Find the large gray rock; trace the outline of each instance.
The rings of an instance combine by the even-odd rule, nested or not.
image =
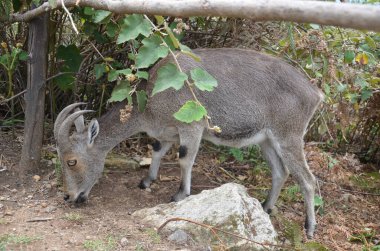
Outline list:
[[[151,208],[147,208],[134,212],[133,216],[138,217],[144,222],[158,228],[167,220],[172,218],[179,217],[189,219],[193,221],[206,224],[211,225],[257,242],[275,244],[277,235],[267,213],[264,212],[261,205],[258,200],[249,196],[245,188],[241,185],[233,183],[229,183],[211,190],[206,190],[197,195],[190,196],[184,200],[176,203],[164,204]],[[165,226],[164,230],[169,234],[169,239],[174,241],[179,229],[190,235],[192,238],[187,238],[204,247],[217,245],[221,244],[217,237],[211,233],[209,229],[195,224],[184,221],[174,221]],[[249,250],[262,249],[262,246],[249,241],[218,232],[219,236],[227,247],[231,249],[242,250]],[[181,241],[184,239],[182,232]]]

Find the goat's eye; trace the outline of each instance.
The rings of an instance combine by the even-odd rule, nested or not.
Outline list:
[[[67,165],[71,167],[76,165],[77,164],[77,160],[68,160],[67,163]]]

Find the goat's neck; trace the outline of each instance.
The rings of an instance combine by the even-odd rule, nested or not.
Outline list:
[[[95,140],[95,146],[107,154],[111,150],[122,141],[139,132],[140,132],[140,126],[138,112],[134,110],[131,115],[131,116],[124,124],[120,120],[120,109],[125,107],[121,105],[116,105],[115,107],[105,114],[99,119],[99,125],[100,129],[99,134]]]

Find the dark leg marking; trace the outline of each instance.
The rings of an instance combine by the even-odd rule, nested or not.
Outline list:
[[[140,189],[146,189],[147,187],[144,181],[144,179],[142,179],[138,186]]]
[[[157,152],[161,150],[161,145],[160,141],[157,140],[152,144],[153,150]]]
[[[177,194],[185,192],[184,191],[184,187],[182,182],[181,181],[179,189],[177,193]],[[175,199],[175,195],[171,197],[170,202],[176,202],[177,200]],[[186,194],[186,197],[190,196],[190,194]]]
[[[268,208],[270,209],[264,210],[267,214],[271,215],[270,214],[272,213],[272,209]],[[261,203],[263,209],[264,209],[266,201],[262,202],[264,203]]]
[[[187,147],[186,146],[182,146],[182,144],[179,148],[179,158],[182,158],[186,156],[187,152]]]

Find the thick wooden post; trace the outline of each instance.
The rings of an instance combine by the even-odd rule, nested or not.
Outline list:
[[[45,97],[45,91],[47,71],[48,41],[48,32],[49,14],[47,13],[32,20],[29,25],[28,49],[30,58],[28,64],[27,88],[27,92],[25,96],[26,105],[25,116],[24,137],[24,141],[22,150],[22,154],[20,162],[20,168],[24,171],[27,169],[34,169],[38,167],[40,162],[43,136],[44,115]]]

